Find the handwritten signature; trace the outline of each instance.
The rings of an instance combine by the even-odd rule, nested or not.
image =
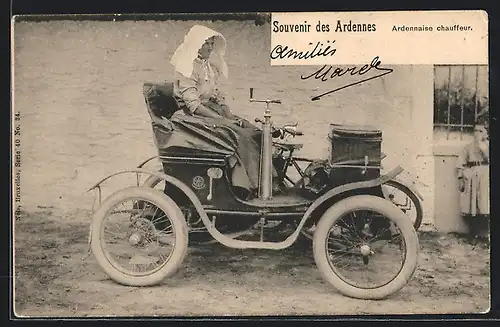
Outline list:
[[[381,72],[377,75],[354,82],[312,97],[311,100],[314,101],[318,100],[324,96],[343,89],[389,74],[393,72],[393,69],[389,68],[379,67],[381,63],[378,56],[376,56],[369,65],[367,64],[359,68],[355,66],[347,68],[340,68],[338,67],[333,70],[333,66],[329,65],[324,65],[318,70],[307,76],[301,76],[301,79],[304,80],[314,77],[316,80],[319,79],[324,83],[330,79],[338,78],[343,76],[348,73],[352,76],[357,75],[361,76],[367,73],[373,69],[380,71]]]

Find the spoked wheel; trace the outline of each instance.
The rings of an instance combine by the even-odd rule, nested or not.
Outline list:
[[[386,183],[382,185],[382,188],[385,198],[389,200],[399,207],[403,212],[409,216],[416,230],[420,227],[423,217],[423,212],[422,205],[419,199],[408,187],[403,184],[395,180],[391,180]]]
[[[188,243],[188,237],[187,226],[183,215],[178,206],[168,197],[159,191],[146,187],[134,186],[119,191],[111,195],[101,206],[95,214],[91,231],[92,235],[91,248],[96,260],[101,267],[112,279],[121,284],[132,286],[149,286],[157,284],[177,271],[186,255]]]
[[[344,295],[361,299],[382,299],[398,291],[405,286],[414,274],[417,264],[419,252],[419,244],[416,232],[411,222],[399,208],[385,199],[368,195],[358,195],[340,201],[327,210],[320,220],[314,233],[313,242],[314,257],[317,265],[324,278]]]

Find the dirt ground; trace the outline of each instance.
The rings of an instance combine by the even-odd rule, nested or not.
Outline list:
[[[433,313],[457,313],[486,312],[489,307],[490,281],[489,245],[483,241],[472,244],[462,237],[430,231],[420,232],[421,254],[418,271],[408,285],[392,297],[379,301],[364,301],[344,297],[323,281],[314,263],[311,247],[306,239],[283,251],[237,250],[214,244],[192,247],[179,272],[159,286],[148,288],[134,288],[118,285],[108,278],[88,252],[87,241],[89,226],[83,222],[90,221],[90,213],[83,210],[65,214],[51,208],[43,208],[31,213],[22,212],[15,224],[15,311],[18,316],[121,316],[154,315],[158,316],[201,315],[307,315]]]

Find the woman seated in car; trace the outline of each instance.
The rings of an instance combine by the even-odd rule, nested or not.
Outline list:
[[[194,25],[185,36],[183,43],[177,48],[170,62],[176,70],[176,80],[174,84],[174,94],[180,106],[186,114],[196,117],[201,117],[208,122],[215,118],[215,124],[228,126],[239,135],[238,154],[246,171],[246,176],[233,176],[233,182],[249,190],[256,190],[258,185],[261,130],[246,120],[234,115],[229,108],[220,90],[221,80],[228,77],[228,69],[224,57],[226,42],[224,36],[216,31],[200,25]]]

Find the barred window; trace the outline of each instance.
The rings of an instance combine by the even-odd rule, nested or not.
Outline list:
[[[476,117],[488,104],[488,67],[485,65],[436,65],[434,68],[434,127],[445,130],[448,132],[454,131],[463,132],[471,132],[474,121]]]

